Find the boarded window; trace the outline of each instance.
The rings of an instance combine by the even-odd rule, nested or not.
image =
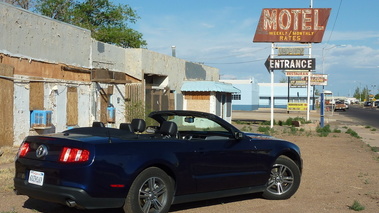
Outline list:
[[[14,84],[12,80],[4,78],[0,78],[0,100],[2,100],[0,103],[0,139],[1,137],[0,143],[0,147],[5,146],[12,146],[14,141],[13,130],[13,116],[14,116],[13,112],[14,102],[13,103],[14,97]],[[14,68],[8,65],[0,64],[0,76],[6,76],[13,77]]]
[[[202,111],[206,112],[210,112],[210,92],[186,92],[184,93],[184,97],[187,101],[187,106],[185,107],[189,110]]]
[[[42,82],[30,82],[30,97],[29,95],[30,104],[29,106],[30,110],[44,110],[44,83]]]
[[[67,108],[66,106],[67,114],[67,121],[66,125],[69,126],[73,126],[78,125],[78,96],[77,87],[68,87],[67,90]]]
[[[144,87],[143,83],[133,83],[129,84],[125,84],[125,117],[127,122],[132,122],[130,121],[134,118],[144,118],[145,116],[145,94]],[[146,96],[146,104],[149,109],[150,109],[150,96]]]
[[[185,96],[185,98],[188,100],[210,100],[210,93],[208,92],[195,92],[187,93],[186,91]]]

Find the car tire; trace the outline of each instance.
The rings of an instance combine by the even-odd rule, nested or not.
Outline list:
[[[123,208],[125,213],[148,213],[146,212],[163,213],[168,212],[170,207],[172,203],[174,191],[174,186],[172,178],[168,175],[162,170],[156,167],[152,167],[146,169],[139,174],[133,182],[126,198],[125,203]]]
[[[290,198],[297,190],[300,184],[301,176],[300,170],[298,166],[294,161],[289,158],[284,156],[279,156],[272,167],[270,177],[267,183],[265,191],[263,193],[263,197],[267,199],[274,200],[281,200]]]

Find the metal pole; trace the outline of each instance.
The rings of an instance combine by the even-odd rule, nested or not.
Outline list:
[[[311,76],[311,70],[309,70],[308,73],[307,90],[307,113],[306,120],[309,121],[310,119],[310,86],[311,86],[310,84],[311,80],[310,82]],[[312,44],[309,44],[309,58],[311,58],[311,52]]]
[[[320,104],[321,104],[320,111],[320,127],[324,127],[324,113],[325,97],[324,97],[325,95],[322,91],[321,95],[321,99]]]
[[[271,118],[270,127],[273,128],[274,124],[274,71],[272,70],[270,70],[271,80]],[[274,43],[272,43],[271,52],[271,58],[274,58],[274,51],[275,47]]]

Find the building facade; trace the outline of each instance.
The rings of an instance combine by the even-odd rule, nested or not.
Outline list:
[[[126,49],[94,40],[88,30],[54,20],[8,4],[0,2],[0,99],[5,101],[0,102],[0,135],[2,139],[0,145],[19,145],[28,134],[42,134],[61,131],[80,126],[89,126],[95,121],[100,121],[111,127],[118,127],[120,123],[129,122],[132,117],[143,116],[147,107],[151,110],[172,109],[183,109],[187,108],[181,88],[184,81],[218,81],[219,76],[218,69],[150,51],[146,49]],[[217,106],[218,99],[213,100],[213,106]]]

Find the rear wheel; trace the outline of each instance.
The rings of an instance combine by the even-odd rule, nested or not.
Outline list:
[[[124,205],[124,209],[125,213],[163,213],[168,212],[171,205],[173,199],[174,189],[171,177],[167,175],[164,171],[156,167],[152,167],[145,170],[138,175],[131,186]]]
[[[277,200],[286,199],[290,198],[297,190],[300,184],[301,175],[298,167],[296,163],[287,157],[281,155],[275,162],[272,167],[270,177],[268,181],[266,190],[263,193],[263,197],[267,199]]]

